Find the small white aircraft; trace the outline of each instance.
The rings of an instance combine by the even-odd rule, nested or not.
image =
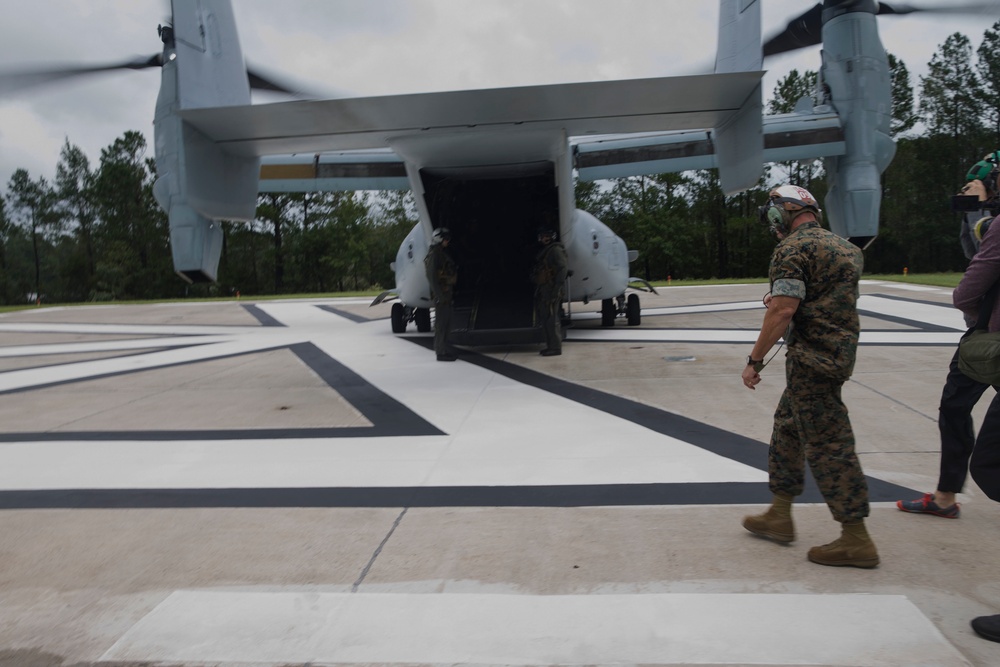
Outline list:
[[[630,253],[621,239],[595,217],[574,207],[574,171],[583,181],[715,167],[727,195],[757,185],[764,162],[824,158],[830,185],[824,208],[832,230],[864,247],[877,235],[881,196],[880,177],[896,151],[888,130],[891,114],[890,70],[876,24],[877,15],[928,11],[983,11],[984,2],[922,9],[867,0],[826,0],[790,22],[785,30],[762,45],[759,0],[720,0],[716,73],[706,75],[250,105],[250,87],[283,88],[246,71],[230,0],[173,0],[173,26],[161,28],[162,54],[118,67],[162,67],[162,81],[154,118],[158,201],[168,213],[175,270],[188,281],[214,281],[222,246],[221,220],[253,220],[259,191],[412,189],[420,219],[400,248],[394,264],[396,287],[375,301],[393,296],[392,328],[399,333],[413,320],[419,330],[430,330],[430,294],[422,263],[434,228],[448,227],[460,267],[453,341],[460,344],[538,339],[532,324],[532,288],[528,280],[538,227],[555,227],[569,257],[568,301],[602,301],[603,324],[610,327],[621,314],[633,325],[640,322],[638,295],[628,294]],[[788,115],[762,116],[761,58],[823,41],[817,98]]]

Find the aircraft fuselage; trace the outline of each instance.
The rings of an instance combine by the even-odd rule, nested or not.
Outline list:
[[[404,159],[420,220],[399,248],[394,267],[400,301],[408,308],[430,308],[430,289],[423,266],[433,228],[448,228],[453,236],[449,248],[460,267],[455,299],[457,338],[477,339],[473,332],[533,329],[533,286],[529,278],[538,246],[538,229],[546,227],[556,229],[567,251],[569,263],[568,301],[611,299],[623,294],[629,282],[626,244],[595,216],[575,208],[571,150],[567,136],[560,132],[527,131],[518,134],[508,131],[494,134],[479,132],[443,138],[431,136],[403,137],[390,141],[391,148]],[[502,333],[489,340],[504,340]]]

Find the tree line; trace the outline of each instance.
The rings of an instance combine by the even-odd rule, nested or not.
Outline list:
[[[0,198],[0,304],[21,304],[27,301],[69,302],[212,296],[318,293],[389,288],[394,284],[390,265],[402,240],[417,221],[412,195],[407,192],[260,194],[253,223],[224,222],[225,240],[216,285],[187,285],[173,271],[166,215],[154,201],[155,166],[142,133],[129,130],[102,151],[97,165],[67,139],[61,151],[53,182],[17,169]],[[962,271],[967,263],[958,241],[959,215],[949,210],[950,197],[960,189],[969,166],[1000,145],[1000,24],[987,28],[977,49],[965,35],[956,32],[940,45],[915,89],[905,64],[890,54],[893,104],[892,133],[897,142],[897,156],[883,176],[884,192],[879,237],[865,251],[866,273]],[[577,205],[602,219],[640,255],[631,273],[647,280],[764,277],[774,242],[757,220],[756,210],[773,184],[790,181],[808,188],[820,201],[826,192],[821,162],[768,165],[757,187],[732,197],[723,196],[715,169],[577,184]],[[790,113],[801,98],[814,95],[817,73],[793,70],[778,82],[767,103],[767,113]]]

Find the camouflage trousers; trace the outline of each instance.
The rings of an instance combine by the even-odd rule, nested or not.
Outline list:
[[[769,451],[770,491],[797,496],[803,492],[806,462],[835,520],[842,522],[861,520],[869,515],[869,507],[867,483],[855,451],[855,441],[847,410],[841,398],[842,381],[810,376],[789,359],[787,385],[776,409]]]

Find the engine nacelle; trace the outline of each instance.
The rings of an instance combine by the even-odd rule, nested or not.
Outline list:
[[[830,188],[825,200],[826,214],[832,231],[862,247],[868,245],[878,233],[881,198],[881,175],[894,157],[896,146],[890,135],[890,125],[892,109],[890,73],[887,55],[879,38],[875,14],[868,11],[851,11],[829,18],[823,25],[823,62],[820,73],[820,83],[829,92],[829,99],[841,118],[846,149],[844,155],[824,158]]]
[[[250,90],[231,5],[225,0],[202,0],[195,6],[185,5],[182,12],[174,11],[176,25],[161,32],[164,46],[161,82],[154,121],[155,150],[158,179],[154,186],[154,196],[168,215],[174,264],[176,272],[190,282],[207,282],[216,280],[223,239],[219,219],[254,220],[260,169],[259,158],[231,155],[185,122],[178,113],[183,109],[220,106],[245,105],[250,103]]]

